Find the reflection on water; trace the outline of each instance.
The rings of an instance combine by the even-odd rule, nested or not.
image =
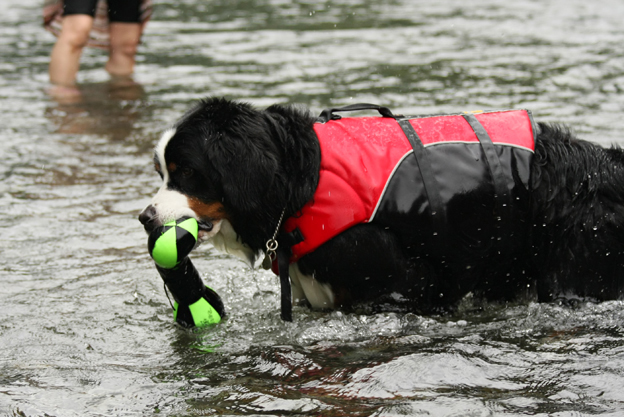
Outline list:
[[[50,96],[55,105],[46,108],[45,114],[57,128],[54,133],[67,134],[86,134],[107,136],[111,141],[121,141],[127,139],[131,134],[140,117],[144,116],[142,103],[146,98],[146,94],[142,85],[128,78],[121,78],[99,83],[84,83],[77,86],[77,93],[54,95]]]
[[[222,295],[230,317],[212,329],[186,331],[175,327],[161,281],[146,252],[146,236],[135,218],[159,185],[151,164],[151,150],[160,133],[199,97],[221,94],[263,106],[276,102],[305,104],[315,112],[330,105],[369,101],[389,106],[398,113],[419,114],[506,107],[533,109],[536,119],[565,122],[590,140],[624,145],[624,57],[622,53],[624,5],[620,0],[571,0],[498,2],[493,0],[428,2],[407,0],[340,0],[316,3],[305,0],[159,1],[140,48],[134,80],[110,80],[103,68],[106,52],[86,49],[79,77],[79,97],[54,98],[46,94],[48,57],[53,41],[34,18],[40,11],[39,0],[25,0],[4,9],[0,21],[0,283],[0,414],[17,416],[154,415],[294,415],[367,416],[618,415],[624,413],[624,311],[622,302],[568,306],[553,304],[467,306],[455,315],[427,317],[389,313],[366,315],[316,312],[297,307],[294,324],[279,320],[279,286],[273,274],[254,270],[205,246],[192,259],[208,284]]]

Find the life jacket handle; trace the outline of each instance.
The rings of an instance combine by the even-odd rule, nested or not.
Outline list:
[[[331,120],[337,120],[341,118],[341,116],[333,113],[338,112],[354,111],[365,110],[377,110],[383,117],[387,117],[395,119],[400,116],[395,116],[389,108],[381,106],[375,104],[363,103],[358,103],[340,107],[324,109],[316,120],[320,123],[325,123]]]

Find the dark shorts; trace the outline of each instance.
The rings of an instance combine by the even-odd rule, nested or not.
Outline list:
[[[141,0],[108,0],[108,12],[109,22],[140,23],[140,8]],[[98,0],[64,0],[64,16],[70,15],[83,14],[94,17]]]

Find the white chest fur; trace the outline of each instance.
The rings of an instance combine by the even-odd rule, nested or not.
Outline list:
[[[330,285],[328,284],[319,283],[313,276],[306,275],[301,273],[296,263],[290,265],[289,272],[291,278],[293,301],[304,299],[306,299],[314,309],[333,309],[334,307],[335,297]]]
[[[289,268],[289,272],[291,280],[293,302],[307,300],[313,309],[331,309],[335,308],[335,297],[330,285],[328,284],[319,283],[313,276],[303,274],[299,269],[297,263],[292,263]],[[252,268],[255,267],[256,259],[261,258],[260,254],[256,254],[246,245],[239,240],[231,225],[227,220],[222,220],[218,233],[210,237],[212,244],[220,251],[229,253],[242,259],[248,263]]]

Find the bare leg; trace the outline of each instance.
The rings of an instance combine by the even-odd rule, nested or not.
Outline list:
[[[77,73],[79,69],[81,53],[88,40],[89,33],[93,24],[93,17],[86,15],[77,14],[64,17],[61,32],[52,51],[49,68],[49,74],[51,83],[63,87],[70,87],[75,85]]]
[[[110,24],[109,30],[110,36],[110,46],[109,59],[105,67],[111,76],[129,76],[134,72],[135,59],[138,43],[139,43],[143,27],[140,23],[128,23],[116,22]]]

